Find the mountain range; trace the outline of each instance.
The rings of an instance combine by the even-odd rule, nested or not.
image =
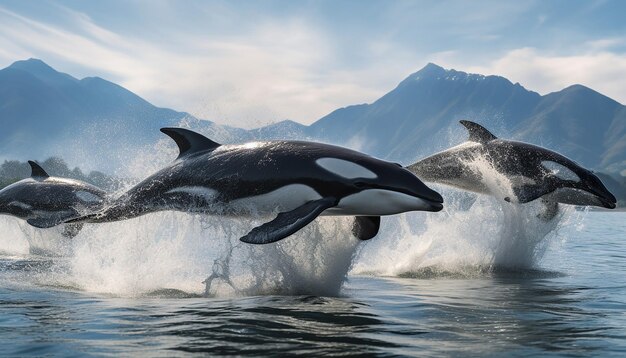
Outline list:
[[[7,159],[42,159],[51,156],[63,157],[70,162],[89,162],[89,166],[110,171],[118,167],[125,158],[129,158],[141,148],[152,145],[162,136],[159,131],[160,127],[180,125],[181,121],[210,135],[221,134],[220,138],[229,139],[229,135],[237,135],[245,130],[221,126],[209,121],[202,121],[186,113],[155,106],[123,87],[98,77],[87,77],[80,80],[55,70],[40,60],[31,59],[19,61],[0,71],[0,122],[2,126],[0,133],[0,157]]]
[[[446,69],[431,63],[404,80],[395,88],[371,104],[360,104],[337,109],[308,126],[292,121],[283,121],[265,127],[249,130],[221,125],[170,109],[157,107],[118,85],[97,77],[78,79],[55,70],[40,60],[30,59],[16,62],[0,71],[0,158],[23,159],[39,159],[54,155],[65,158],[69,162],[89,162],[91,167],[107,171],[115,168],[141,148],[151,147],[161,136],[159,127],[183,125],[202,132],[215,140],[227,143],[257,139],[294,138],[318,140],[349,146],[379,157],[407,164],[419,158],[463,141],[467,137],[457,120],[468,119],[483,124],[498,136],[522,140],[541,145],[558,151],[588,167],[612,173],[623,173],[626,168],[626,106],[582,85],[574,85],[557,92],[541,95],[499,76],[487,76]]]
[[[403,162],[411,160],[449,146],[451,142],[458,143],[465,139],[466,135],[458,123],[459,119],[467,119],[483,124],[498,136],[526,141],[544,146],[558,151],[588,167],[616,172],[626,169],[626,107],[599,93],[581,85],[574,85],[559,91],[542,96],[500,76],[486,76],[445,69],[432,63],[405,79],[394,89],[373,103],[346,107],[335,111],[315,122],[308,131],[312,137],[339,142],[347,133],[365,139],[364,151]]]

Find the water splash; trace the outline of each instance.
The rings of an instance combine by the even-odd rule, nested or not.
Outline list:
[[[56,270],[45,277],[52,285],[118,296],[136,297],[167,289],[202,295],[229,296],[272,294],[308,294],[337,296],[352,264],[358,241],[350,235],[350,219],[322,218],[294,235],[276,244],[257,246],[240,243],[237,239],[259,222],[253,222],[178,213],[157,213],[126,221],[97,225],[87,225],[73,241],[73,255],[60,263]]]
[[[58,254],[67,258],[55,260],[54,270],[39,273],[36,283],[118,296],[133,297],[167,290],[182,291],[193,294],[219,296],[273,294],[287,294],[338,295],[352,263],[359,241],[351,235],[351,218],[320,218],[293,236],[274,244],[256,246],[240,243],[239,238],[256,226],[271,219],[256,220],[213,217],[172,212],[160,212],[126,221],[102,224],[86,224],[79,234],[69,242],[69,250],[58,246]],[[124,158],[125,165],[117,169],[116,174],[122,178],[145,178],[175,159],[178,152],[175,142],[163,135],[151,148],[138,148],[131,158]],[[53,230],[38,230],[19,220],[10,218],[11,222],[4,226],[14,228],[5,238],[20,241],[21,246],[9,249],[26,255],[33,248],[60,241],[51,239]],[[119,196],[139,180],[125,180],[122,186],[112,197]],[[89,153],[76,153],[75,157],[89,163]],[[117,155],[127,157],[122,149]]]
[[[29,225],[23,220],[6,215],[0,215],[0,226],[2,234],[0,237],[0,252],[6,255],[29,255],[31,254],[41,256],[66,256],[70,254],[72,249],[71,240],[64,236],[62,226],[44,230],[38,229]]]
[[[421,277],[468,277],[485,275],[500,270],[525,270],[537,268],[546,250],[559,236],[559,229],[570,222],[580,222],[572,207],[562,206],[558,214],[550,220],[543,219],[544,206],[539,200],[522,205],[503,201],[504,197],[514,197],[509,179],[499,173],[483,158],[476,158],[467,164],[481,175],[483,183],[492,191],[493,195],[470,194],[443,187],[437,188],[445,197],[444,212],[434,214],[410,213],[384,220],[378,239],[364,248],[352,272],[356,274],[372,274]]]
[[[16,218],[5,215],[0,215],[0,226],[2,234],[0,234],[0,252],[4,255],[25,255],[29,253],[30,246],[27,237],[28,237],[22,230],[22,228],[25,223]]]
[[[481,157],[467,163],[482,173],[486,185],[494,190],[495,197],[471,195],[445,188],[438,188],[446,197],[445,210],[439,213],[413,213],[384,218],[379,235],[363,247],[350,233],[352,218],[322,217],[289,238],[274,244],[259,246],[242,244],[237,239],[262,221],[197,215],[169,212],[156,213],[121,222],[87,225],[73,240],[61,237],[61,230],[41,230],[30,227],[23,221],[9,217],[0,217],[0,249],[8,254],[27,255],[40,248],[66,258],[52,260],[54,267],[43,269],[28,277],[38,285],[48,285],[116,296],[134,297],[166,292],[182,292],[194,295],[229,296],[272,294],[305,294],[334,296],[339,294],[349,272],[387,275],[434,276],[478,276],[498,268],[535,268],[560,227],[577,218],[572,209],[564,210],[551,221],[542,220],[539,215],[543,209],[539,202],[520,205],[505,202],[502,198],[513,195],[507,178],[500,175]],[[123,177],[142,178],[156,171],[175,157],[178,149],[170,139],[163,138],[152,148],[139,153],[117,174]]]

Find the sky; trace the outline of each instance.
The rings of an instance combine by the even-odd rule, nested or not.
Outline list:
[[[251,128],[287,119],[309,124],[338,108],[361,103],[371,103],[392,89],[402,80],[430,62],[466,72],[501,75],[543,95],[577,83],[588,86],[622,103],[626,102],[626,1],[593,0],[509,1],[375,1],[371,0],[317,1],[116,1],[44,1],[0,0],[0,69],[22,59],[39,58],[58,70],[78,77],[99,76],[124,86],[157,106],[172,108],[223,124]]]

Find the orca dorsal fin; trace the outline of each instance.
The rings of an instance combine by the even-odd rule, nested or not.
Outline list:
[[[35,179],[42,180],[46,180],[44,179],[49,178],[49,174],[38,164],[36,162],[32,161],[29,160],[28,162],[31,167],[31,177]]]
[[[167,135],[173,139],[179,147],[180,153],[177,159],[179,159],[196,153],[201,151],[212,150],[220,146],[221,145],[207,138],[200,134],[184,128],[161,128],[160,131]]]
[[[474,122],[466,120],[461,120],[460,123],[465,126],[469,133],[469,137],[468,140],[480,143],[485,143],[498,138],[482,126]]]

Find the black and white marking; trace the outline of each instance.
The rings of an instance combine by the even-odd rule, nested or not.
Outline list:
[[[55,177],[51,177],[35,162],[29,161],[32,171],[31,177],[12,184],[0,190],[0,214],[11,215],[26,220],[30,225],[40,228],[49,228],[79,217],[101,210],[106,198],[106,193],[95,186],[76,180]],[[65,230],[75,235],[80,229],[80,225],[73,225],[71,230]]]
[[[104,222],[128,219],[151,212],[169,210],[206,213],[211,215],[262,216],[278,215],[271,221],[254,229],[240,240],[245,242],[260,244],[278,241],[299,230],[320,215],[353,215],[359,217],[355,222],[353,230],[360,239],[368,239],[376,235],[380,221],[379,216],[417,210],[430,211],[441,211],[443,200],[440,195],[427,187],[412,173],[396,164],[383,161],[349,149],[325,144],[300,141],[284,141],[256,142],[239,145],[220,145],[197,133],[182,128],[163,128],[162,132],[173,138],[181,150],[177,160],[132,188],[101,213],[84,217],[74,221]]]
[[[616,199],[607,189],[597,176],[559,153],[527,143],[499,139],[479,124],[468,121],[460,121],[469,131],[468,142],[428,157],[407,168],[427,182],[436,182],[475,192],[496,195],[495,191],[486,184],[481,174],[466,163],[476,158],[486,158],[494,169],[509,179],[518,202],[525,203],[541,198],[546,203],[558,203],[585,206],[597,206],[612,209],[616,207]],[[507,202],[512,199],[507,197]]]

